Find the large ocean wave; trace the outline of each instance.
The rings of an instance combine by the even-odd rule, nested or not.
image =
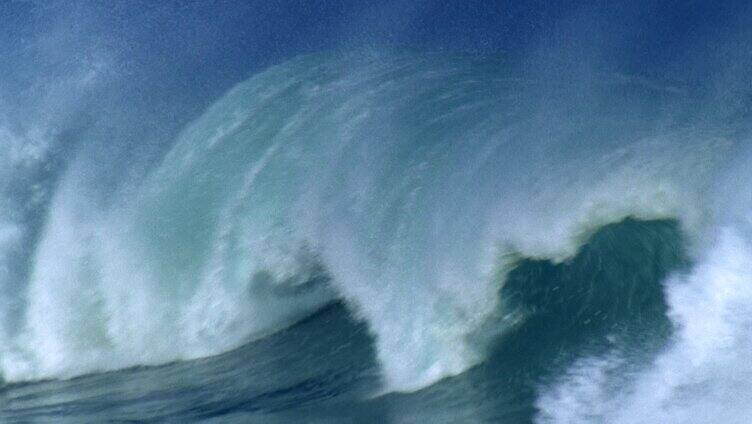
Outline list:
[[[5,381],[63,378],[92,372],[196,358],[222,353],[291,325],[334,301],[343,301],[352,316],[364,322],[373,337],[386,391],[413,391],[464,372],[495,354],[497,342],[548,313],[550,322],[633,314],[629,284],[590,304],[577,297],[590,292],[581,279],[601,271],[599,255],[578,261],[588,242],[617,245],[616,252],[653,252],[623,232],[643,221],[672,222],[686,260],[672,260],[655,273],[663,283],[650,296],[662,307],[628,343],[604,329],[605,346],[579,358],[549,385],[537,401],[542,422],[579,422],[603,419],[591,406],[596,402],[604,413],[637,407],[645,420],[659,422],[707,413],[737,423],[740,412],[723,406],[749,404],[749,391],[735,389],[734,381],[750,377],[744,358],[750,340],[748,271],[750,233],[748,182],[749,146],[731,119],[715,119],[682,89],[622,75],[602,75],[574,85],[528,77],[505,59],[446,54],[359,52],[302,56],[262,72],[235,87],[186,128],[160,160],[144,165],[146,176],[125,176],[106,197],[88,190],[93,175],[86,145],[63,156],[46,132],[0,130],[2,149],[11,153],[0,157],[0,320],[0,371]],[[651,333],[670,334],[638,371],[627,366],[637,336]],[[518,277],[546,273],[571,275],[556,279],[577,302],[556,302],[558,286],[537,292],[524,286],[552,280]],[[612,391],[624,383],[632,388],[614,397]],[[584,271],[560,270],[572,264],[586,266]],[[690,401],[702,391],[707,402]],[[603,233],[619,222],[623,230]]]

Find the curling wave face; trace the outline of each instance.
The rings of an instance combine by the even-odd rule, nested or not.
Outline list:
[[[290,325],[336,299],[343,300],[353,315],[365,322],[373,336],[387,390],[411,391],[463,372],[484,359],[491,340],[527,318],[503,297],[506,278],[522,259],[567,262],[599,228],[627,219],[676,219],[688,240],[691,257],[711,256],[720,220],[719,170],[745,147],[725,128],[696,123],[697,110],[681,91],[621,76],[572,85],[529,79],[502,60],[455,55],[356,53],[307,55],[274,67],[233,88],[186,129],[147,178],[103,204],[78,188],[88,176],[86,166],[72,160],[45,206],[46,223],[35,244],[26,288],[14,302],[22,304],[14,325],[4,337],[0,359],[3,378],[10,381],[71,376],[95,371],[214,355]],[[690,282],[668,291],[672,318],[691,332],[692,312],[683,308]],[[543,397],[541,409],[551,417],[571,381],[563,377],[560,390]],[[727,303],[720,302],[716,317],[735,338],[736,322],[726,322]],[[0,250],[14,245],[13,232],[0,234]],[[675,348],[688,355],[680,340]],[[713,272],[700,266],[696,273]]]

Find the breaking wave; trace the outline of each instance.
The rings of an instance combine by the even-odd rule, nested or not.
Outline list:
[[[716,373],[717,369],[738,369],[750,332],[745,267],[750,234],[745,185],[745,145],[731,127],[696,119],[703,112],[684,91],[624,76],[602,76],[578,85],[531,79],[503,59],[443,54],[343,52],[300,57],[269,69],[234,87],[186,129],[143,179],[123,177],[118,189],[103,198],[87,189],[92,177],[85,147],[61,159],[44,135],[0,132],[0,143],[11,152],[0,166],[0,284],[2,288],[0,368],[5,381],[68,377],[97,371],[195,358],[221,353],[288,326],[336,300],[343,300],[354,317],[364,321],[372,334],[387,389],[410,392],[465,371],[487,358],[491,340],[507,334],[535,315],[534,301],[521,307],[509,275],[532,263],[568,264],[601,229],[623,221],[672,220],[683,235],[691,270],[671,274],[665,284],[668,317],[677,334],[655,363],[632,378],[630,396],[642,396],[656,377],[671,382],[653,404],[643,404],[648,422],[695,412],[671,402],[698,380],[720,398],[735,380]],[[608,370],[623,362],[617,348],[577,362],[538,399],[541,422],[582,422],[594,397],[624,407],[635,402],[610,396]],[[712,409],[722,416],[722,402]]]

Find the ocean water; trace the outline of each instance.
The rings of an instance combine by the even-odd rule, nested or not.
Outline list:
[[[218,356],[151,367],[139,367],[64,380],[9,384],[3,391],[4,409],[2,419],[13,422],[336,422],[530,422],[538,417],[544,422],[552,417],[540,415],[535,406],[539,387],[551,387],[581,356],[621,354],[612,366],[627,373],[644,366],[644,362],[668,343],[672,325],[666,314],[667,306],[660,283],[670,270],[684,270],[687,265],[676,221],[626,221],[600,229],[569,264],[555,265],[547,261],[525,261],[511,273],[502,292],[514,307],[536,313],[489,346],[489,360],[455,377],[448,378],[415,393],[383,394],[383,384],[372,336],[364,324],[353,319],[343,303],[334,302],[285,330]],[[648,268],[636,265],[649,261]]]
[[[752,220],[749,55],[748,7],[677,9],[646,4],[608,8],[570,4],[488,7],[489,21],[477,18],[475,6],[407,5],[404,1],[375,6],[191,2],[160,5],[16,2],[4,7],[0,101],[0,423],[190,422],[243,423],[748,423],[752,418]],[[457,16],[476,20],[476,35],[463,39],[455,28]],[[655,36],[641,46],[631,35],[636,29]],[[554,29],[529,30],[531,22]],[[411,15],[409,26],[393,16]]]

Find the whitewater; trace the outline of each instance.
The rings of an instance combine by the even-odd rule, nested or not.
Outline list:
[[[85,100],[75,96],[46,103],[31,125],[17,125],[7,101],[0,102],[0,419],[4,422],[324,422],[747,423],[752,415],[752,193],[752,146],[749,129],[749,92],[736,86],[720,94],[688,84],[615,72],[593,72],[582,78],[536,71],[507,53],[483,54],[414,49],[352,48],[295,55],[258,70],[217,97],[164,142],[144,153],[107,145],[108,125],[61,133],[58,110]],[[84,89],[107,78],[105,57],[59,83]]]

